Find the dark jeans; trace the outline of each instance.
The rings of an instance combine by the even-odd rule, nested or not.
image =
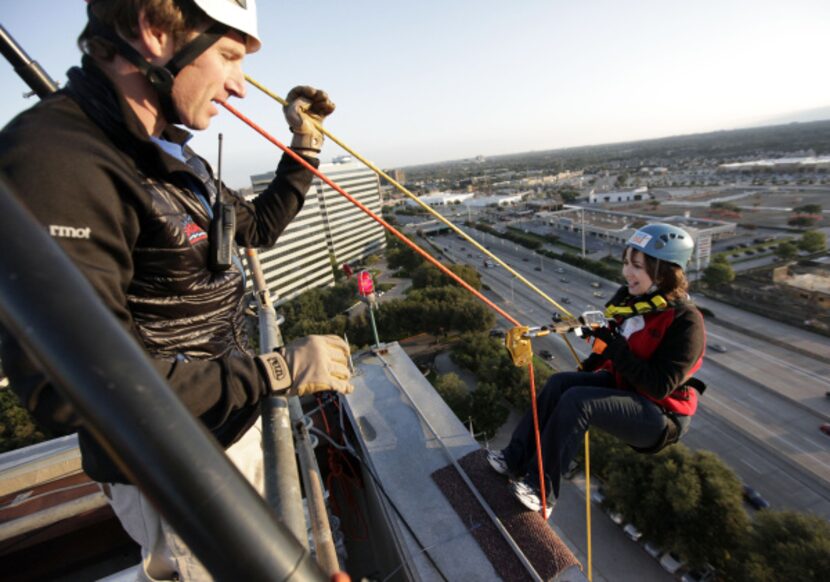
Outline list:
[[[633,446],[645,448],[655,445],[662,436],[669,420],[657,405],[636,393],[615,388],[614,376],[606,372],[566,372],[553,375],[538,396],[537,401],[544,471],[552,483],[554,498],[559,496],[561,473],[568,469],[583,442],[584,434],[590,426],[595,426]],[[538,478],[532,413],[530,409],[519,422],[504,453],[509,468],[516,474],[525,475],[532,484],[538,485]],[[689,417],[678,417],[684,430],[688,425]]]

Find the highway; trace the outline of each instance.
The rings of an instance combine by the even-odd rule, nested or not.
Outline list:
[[[715,312],[716,318],[706,320],[709,344],[718,343],[726,348],[725,354],[709,350],[699,377],[709,385],[684,443],[694,448],[714,451],[746,482],[755,488],[777,509],[789,508],[830,518],[830,436],[819,432],[818,425],[830,419],[830,401],[823,396],[829,390],[830,352],[826,338],[709,301],[700,301]],[[618,285],[565,264],[544,258],[508,241],[476,233],[481,240],[515,269],[559,302],[565,297],[569,302],[562,306],[577,314],[588,309],[601,309]],[[440,236],[432,240],[446,250],[447,258],[477,266],[483,281],[502,302],[503,308],[526,325],[545,325],[556,309],[501,268],[485,268],[477,250],[453,236]],[[554,337],[534,339],[534,351],[548,350],[555,355],[554,366],[564,369],[574,367],[573,358],[561,339]],[[588,345],[574,337],[574,347],[583,358],[588,352]],[[600,281],[603,297],[594,297],[590,283]],[[754,331],[751,335],[741,332],[740,327]],[[508,322],[499,322],[500,327],[509,327]]]

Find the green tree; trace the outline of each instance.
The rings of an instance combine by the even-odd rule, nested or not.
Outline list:
[[[784,260],[791,260],[796,256],[798,251],[798,247],[794,243],[790,242],[783,242],[779,244],[775,252],[777,256]]]
[[[804,232],[798,244],[798,248],[806,252],[813,253],[821,251],[826,248],[826,234],[820,231],[813,230]]]
[[[406,273],[410,273],[420,265],[423,261],[422,257],[410,248],[401,244],[387,251],[387,261],[390,269],[400,270]]]
[[[808,204],[793,208],[793,213],[812,214],[817,215],[822,213],[822,206],[819,204]]]
[[[417,289],[432,287],[455,286],[459,284],[451,279],[432,264],[424,262],[411,273],[412,283],[412,288]],[[454,273],[476,290],[480,290],[481,286],[480,276],[478,272],[474,267],[464,264],[448,265],[449,270]]]
[[[715,287],[728,284],[735,279],[735,274],[730,264],[722,262],[713,261],[704,270],[703,280],[709,285]]]
[[[468,388],[458,375],[453,373],[439,375],[435,383],[435,387],[437,392],[461,421],[465,423],[472,413],[472,400],[470,396]]]
[[[48,431],[40,427],[20,402],[16,395],[9,388],[0,388],[0,453],[12,450],[40,442],[51,437]]]
[[[718,568],[729,568],[749,530],[749,519],[742,505],[740,480],[711,452],[692,453],[686,446],[675,445],[655,456],[625,452],[609,460],[606,466],[608,502],[641,530],[646,538],[660,541],[664,549],[672,550],[693,566],[699,566],[708,561]]]
[[[787,512],[764,511],[756,516],[753,529],[748,542],[747,555],[740,569],[734,568],[734,579],[752,580],[762,582],[772,582],[780,580],[819,581],[827,579],[827,574],[830,570],[830,524],[825,520],[816,516]]]
[[[808,228],[814,226],[818,221],[820,217],[815,215],[795,215],[788,219],[787,224],[794,227],[806,227]]]
[[[493,437],[498,429],[504,424],[509,414],[509,410],[504,404],[504,397],[495,384],[481,381],[471,395],[471,406],[475,433],[483,432],[488,439]]]

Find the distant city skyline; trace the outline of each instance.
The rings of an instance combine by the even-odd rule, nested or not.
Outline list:
[[[607,0],[571,5],[531,0],[510,5],[492,0],[422,1],[401,6],[369,0],[353,3],[320,0],[313,5],[258,3],[263,49],[246,60],[246,72],[283,96],[295,84],[311,84],[328,90],[338,107],[326,127],[379,166],[390,168],[456,159],[629,141],[760,125],[830,118],[830,78],[824,72],[830,16],[830,3],[813,0],[773,1],[706,0],[690,5],[647,0],[631,6]],[[86,21],[83,1],[34,0],[5,5],[0,23],[58,82],[64,82],[66,69],[80,61],[75,39]],[[223,110],[208,131],[198,133],[193,146],[214,164],[218,131],[225,134],[224,177],[234,187],[250,186],[249,176],[273,169],[280,152]],[[233,104],[286,142],[289,135],[278,106],[250,85],[247,98]],[[0,106],[0,123],[4,124],[33,101],[20,97],[26,88],[7,63],[1,63],[0,80],[6,90]],[[326,161],[342,152],[328,144],[321,157]]]

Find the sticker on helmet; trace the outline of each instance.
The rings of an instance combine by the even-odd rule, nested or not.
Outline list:
[[[629,240],[629,244],[635,245],[641,247],[645,247],[648,243],[651,240],[652,236],[645,232],[638,230],[633,234]]]

